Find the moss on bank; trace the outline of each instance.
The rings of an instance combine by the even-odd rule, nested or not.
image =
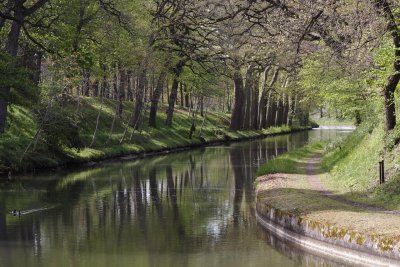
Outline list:
[[[121,141],[133,108],[133,102],[125,102],[121,118],[116,117],[113,134],[109,140],[110,128],[114,117],[116,102],[105,98],[102,103],[99,98],[81,98],[79,104],[75,101],[71,101],[63,108],[70,114],[76,114],[76,121],[78,126],[83,148],[79,150],[68,148],[62,145],[60,150],[55,151],[40,137],[34,152],[31,148],[24,154],[27,147],[31,144],[37,130],[37,124],[31,110],[14,105],[10,110],[9,127],[0,140],[0,172],[17,171],[38,168],[49,168],[72,163],[86,162],[132,154],[172,149],[183,147],[200,145],[211,142],[251,138],[265,135],[289,132],[293,129],[286,126],[272,128],[256,131],[243,131],[233,132],[229,131],[230,115],[222,112],[208,112],[205,117],[197,116],[197,128],[192,138],[188,138],[193,119],[189,115],[187,110],[176,108],[172,128],[165,127],[166,111],[165,105],[160,107],[157,118],[157,128],[150,128],[145,118],[142,128],[134,131],[130,126],[123,142]],[[89,148],[96,125],[97,114],[100,114],[96,140],[93,146]]]

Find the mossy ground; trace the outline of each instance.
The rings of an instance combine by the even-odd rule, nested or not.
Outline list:
[[[72,162],[86,162],[125,155],[165,149],[170,149],[208,142],[255,137],[262,135],[287,132],[292,131],[288,126],[272,128],[256,131],[243,131],[233,132],[229,131],[230,115],[222,112],[207,112],[203,125],[203,117],[197,116],[197,127],[196,131],[190,140],[189,135],[192,120],[187,110],[177,107],[174,114],[173,125],[169,128],[165,126],[166,114],[166,107],[161,105],[157,118],[157,128],[148,127],[148,113],[144,120],[141,128],[135,131],[129,126],[125,141],[120,142],[133,108],[133,102],[125,102],[122,117],[116,118],[114,132],[109,140],[109,134],[116,107],[116,102],[108,99],[101,101],[97,98],[82,97],[79,102],[79,108],[77,101],[71,101],[63,108],[70,114],[77,114],[77,121],[84,147],[79,150],[62,147],[60,151],[55,152],[47,147],[45,142],[39,142],[34,152],[30,149],[22,158],[25,150],[33,139],[37,129],[32,110],[17,106],[10,107],[9,126],[6,133],[1,136],[0,143],[0,172],[17,171],[38,168],[54,167]],[[100,111],[100,117],[95,144],[89,148],[96,125],[96,120]]]

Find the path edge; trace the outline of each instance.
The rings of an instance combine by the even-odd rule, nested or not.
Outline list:
[[[256,218],[259,223],[278,237],[296,244],[308,251],[332,259],[338,259],[345,262],[365,266],[400,266],[400,242],[394,242],[390,239],[373,236],[343,228],[339,228],[329,224],[302,218],[302,217],[290,212],[284,212],[266,203],[263,203],[256,198]]]

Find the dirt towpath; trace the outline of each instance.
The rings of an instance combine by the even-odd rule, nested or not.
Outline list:
[[[306,165],[306,170],[308,182],[310,183],[311,188],[319,192],[323,196],[339,202],[359,208],[364,210],[369,211],[380,213],[389,214],[400,216],[400,211],[394,211],[375,206],[349,200],[338,195],[326,188],[326,187],[323,183],[318,175],[318,167],[320,163],[322,155],[318,154],[313,157],[309,159]]]

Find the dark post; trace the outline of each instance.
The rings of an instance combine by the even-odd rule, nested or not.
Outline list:
[[[384,160],[383,160],[379,162],[379,176],[380,184],[383,184],[385,182],[384,169]]]

